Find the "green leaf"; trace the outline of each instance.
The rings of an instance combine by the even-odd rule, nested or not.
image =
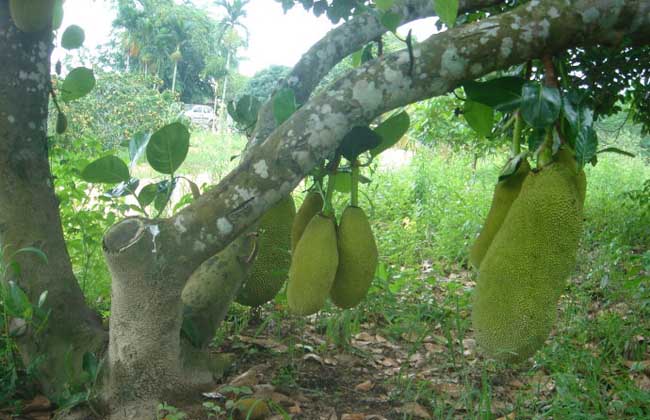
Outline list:
[[[165,174],[173,174],[180,166],[186,158],[189,148],[190,133],[182,123],[172,123],[161,128],[152,135],[146,147],[146,152],[147,160],[152,168],[158,172]]]
[[[402,19],[401,15],[397,14],[398,13],[388,11],[388,12],[383,13],[380,19],[382,25],[392,32],[396,32],[396,31],[400,24]]]
[[[254,124],[257,120],[258,112],[261,107],[261,103],[258,99],[251,95],[244,95],[238,100],[235,111],[238,118],[236,121],[245,125],[250,126]]]
[[[157,184],[157,193],[154,202],[154,207],[160,214],[167,205],[171,197],[173,191],[176,185],[176,179],[175,177],[172,183],[170,180],[166,180],[162,181]]]
[[[121,159],[113,155],[109,155],[96,160],[87,165],[81,172],[81,177],[84,181],[92,183],[105,183],[112,184],[122,182],[128,182],[130,178],[128,167]]]
[[[377,8],[378,9],[385,12],[389,10],[394,4],[394,0],[374,0],[374,2]]]
[[[158,190],[158,184],[148,184],[140,190],[138,195],[138,199],[142,206],[145,207],[152,203],[156,197]]]
[[[11,281],[9,284],[9,294],[4,298],[5,307],[9,315],[12,317],[22,318],[26,320],[31,320],[33,312],[32,310],[32,306],[26,294],[15,282]]]
[[[68,74],[63,83],[61,90],[61,98],[65,103],[82,97],[88,94],[94,88],[96,81],[92,70],[84,67],[80,67],[74,69]]]
[[[57,115],[56,129],[56,133],[60,135],[65,133],[67,129],[68,123],[67,118],[65,114],[61,112],[58,112]]]
[[[44,292],[42,292],[40,296],[37,304],[39,308],[41,308],[47,300],[48,292],[46,289]]]
[[[546,133],[545,129],[533,129],[529,136],[527,141],[528,149],[533,154],[541,145],[544,142]]]
[[[465,101],[463,115],[470,127],[476,131],[481,137],[487,137],[491,134],[494,123],[494,109],[478,102],[470,101]]]
[[[463,88],[468,99],[494,108],[498,111],[507,112],[512,111],[520,106],[522,88],[525,82],[522,78],[507,76],[482,82],[470,81],[464,83]]]
[[[68,50],[71,50],[79,48],[83,45],[85,38],[85,34],[84,30],[80,27],[76,25],[72,25],[65,29],[63,34],[61,43],[62,47]]]
[[[63,5],[63,0],[54,0],[53,16],[52,21],[52,30],[54,31],[58,30],[61,26],[63,19],[64,14]]]
[[[93,353],[89,352],[85,352],[83,356],[82,363],[82,370],[87,373],[88,373],[92,381],[93,381],[97,378],[98,370],[99,363],[97,357]]]
[[[437,15],[447,26],[451,28],[455,25],[458,14],[459,6],[459,0],[433,0],[434,10]]]
[[[139,132],[133,135],[128,144],[130,163],[133,168],[136,164],[138,159],[142,156],[145,151],[147,145],[152,135],[151,131],[147,131],[145,132]]]
[[[587,126],[583,126],[577,134],[575,141],[576,160],[580,166],[583,166],[590,161],[596,156],[598,143],[597,134],[592,125]]]
[[[277,125],[280,125],[284,122],[296,111],[297,107],[293,90],[288,88],[277,91],[273,98],[273,113]]]
[[[534,128],[545,128],[550,126],[558,119],[562,106],[562,102],[559,90],[553,87],[544,86],[536,82],[530,82],[525,84],[522,90],[521,113],[523,120]]]
[[[527,150],[510,159],[501,171],[498,178],[499,182],[506,179],[515,173],[521,164],[525,159],[528,154]]]
[[[14,256],[23,253],[29,253],[34,254],[41,259],[44,263],[48,264],[48,259],[46,254],[40,249],[35,247],[23,247],[15,252]]]
[[[360,66],[361,64],[362,56],[363,52],[363,48],[351,54],[351,66],[355,68]]]
[[[376,132],[365,126],[359,126],[352,128],[344,137],[338,149],[339,153],[351,162],[356,160],[359,155],[364,152],[372,149],[376,147],[381,143],[382,139]]]
[[[374,130],[382,139],[381,143],[375,148],[371,150],[371,154],[373,157],[388,149],[398,142],[406,133],[410,125],[410,117],[406,111],[401,112],[392,116],[380,124]]]
[[[597,154],[604,153],[612,153],[619,154],[634,158],[636,157],[636,154],[614,147],[605,147],[607,148],[602,149],[597,152]]]

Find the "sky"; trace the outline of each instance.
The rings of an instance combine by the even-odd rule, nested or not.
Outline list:
[[[244,58],[240,63],[239,71],[246,76],[253,76],[256,72],[274,64],[292,67],[308,49],[335,26],[324,16],[316,17],[298,5],[284,15],[281,4],[274,0],[251,0],[246,9],[247,13],[244,23],[249,29],[249,48],[240,51],[240,56]],[[110,37],[111,25],[115,13],[111,8],[109,0],[65,0],[63,28],[75,23],[86,30],[85,46],[92,50],[97,46],[106,43]],[[418,39],[424,39],[434,32],[433,19],[425,19],[400,28],[398,32],[405,35],[410,27]],[[218,18],[221,12],[216,6],[209,9],[213,17]],[[208,0],[195,0],[194,4],[209,5],[213,2]],[[57,51],[54,58],[59,58],[60,51]]]

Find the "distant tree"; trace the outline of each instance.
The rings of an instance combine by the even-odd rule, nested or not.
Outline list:
[[[241,91],[240,95],[251,95],[263,102],[269,98],[281,80],[285,78],[289,74],[291,70],[289,67],[277,65],[272,65],[259,71],[251,78],[248,81]]]

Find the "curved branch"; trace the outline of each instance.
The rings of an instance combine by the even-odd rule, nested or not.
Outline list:
[[[612,33],[628,34],[639,42],[650,43],[650,2],[643,0],[581,0],[570,3],[565,0],[532,1],[509,12],[432,36],[414,48],[415,63],[411,75],[408,51],[403,50],[372,61],[350,72],[326,91],[313,98],[271,134],[265,142],[251,149],[247,157],[213,189],[169,220],[160,222],[159,257],[181,263],[169,268],[186,277],[201,263],[222,249],[272,205],[289,193],[316,164],[332,154],[346,133],[356,125],[366,124],[380,114],[400,106],[449,92],[464,80],[474,79],[540,56],[545,52],[554,53],[571,47],[592,45],[611,38]],[[170,244],[170,250],[163,250],[164,244]]]
[[[280,87],[287,87],[293,90],[298,103],[304,104],[318,84],[336,64],[371,41],[385,33],[387,29],[374,14],[364,13],[331,30],[305,53],[286,78],[281,82]],[[394,5],[391,11],[402,16],[402,24],[427,17],[434,16],[433,1],[429,0],[401,0]],[[255,146],[265,140],[272,131],[276,127],[272,111],[272,103],[269,99],[259,111],[258,120],[249,147]],[[463,13],[481,9],[505,2],[503,0],[461,0],[459,6],[459,12]]]

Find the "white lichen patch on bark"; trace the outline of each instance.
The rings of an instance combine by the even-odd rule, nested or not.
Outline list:
[[[9,115],[8,114],[7,119],[10,124],[15,124],[16,120],[16,119],[13,115]]]
[[[183,215],[180,215],[174,219],[174,226],[179,233],[181,234],[186,233],[187,229],[184,225],[184,219]]]
[[[235,186],[235,189],[238,194],[241,198],[242,200],[246,201],[253,198],[257,195],[256,190],[252,189],[251,190],[244,188],[240,186]]]
[[[261,160],[252,165],[253,166],[254,172],[259,176],[264,179],[267,179],[269,175],[268,170],[268,166],[265,160]]]
[[[376,85],[374,81],[367,82],[367,80],[357,80],[352,89],[352,98],[357,101],[364,110],[371,112],[378,108],[382,101],[383,97],[381,90]]]
[[[500,52],[501,56],[505,58],[509,57],[512,52],[513,46],[514,44],[512,38],[507,37],[502,40],[500,48]]]
[[[206,246],[203,242],[197,240],[196,242],[195,240],[193,247],[193,251],[198,252],[202,252],[205,250]]]
[[[559,11],[554,7],[550,7],[548,11],[548,16],[553,19],[558,18],[560,15]]]
[[[227,235],[231,233],[233,229],[233,226],[226,218],[222,217],[217,220],[217,228],[218,232],[222,235]]]
[[[444,77],[453,79],[455,75],[459,75],[464,73],[467,64],[467,60],[461,56],[458,52],[457,48],[452,46],[446,49],[443,53],[441,58],[440,69],[440,75]]]
[[[600,16],[600,14],[599,10],[595,7],[591,7],[581,13],[582,19],[584,23],[588,25],[598,20]]]
[[[152,253],[156,253],[157,251],[156,239],[157,237],[160,233],[160,229],[158,225],[152,224],[148,226],[148,230],[149,230],[152,237],[152,242],[153,246],[152,249]]]

